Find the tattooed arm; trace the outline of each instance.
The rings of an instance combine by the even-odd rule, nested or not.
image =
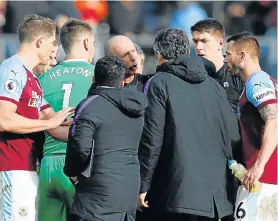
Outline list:
[[[245,186],[247,189],[251,190],[262,175],[264,171],[264,168],[266,164],[269,160],[274,151],[277,147],[277,104],[268,104],[259,110],[259,111],[262,118],[265,122],[265,127],[263,135],[262,143],[261,148],[256,161],[254,164],[248,171],[245,175],[242,181],[242,182]]]
[[[273,152],[277,146],[277,104],[269,104],[259,110],[260,114],[262,118],[265,122],[265,127],[263,136],[261,149],[257,159],[257,164],[264,167],[266,163],[267,163]]]

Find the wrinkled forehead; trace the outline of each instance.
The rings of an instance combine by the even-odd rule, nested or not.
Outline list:
[[[127,40],[119,41],[115,41],[112,46],[113,52],[115,55],[119,56],[123,56],[131,51],[133,51],[135,48],[134,44],[128,39]]]

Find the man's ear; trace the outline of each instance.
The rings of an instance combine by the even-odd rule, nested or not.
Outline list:
[[[125,83],[123,79],[120,83],[119,87],[122,88],[125,86]]]
[[[224,46],[224,39],[222,37],[219,41],[220,48],[218,49],[221,50],[222,50]]]
[[[83,40],[83,44],[86,51],[90,50],[89,49],[89,45],[88,38],[87,38]]]
[[[35,41],[36,48],[40,48],[43,42],[43,37],[39,36],[40,37],[35,38],[34,43]]]
[[[163,57],[158,51],[156,55],[156,56],[158,64],[160,65],[161,64],[168,61],[167,59],[163,58]]]
[[[160,52],[156,52],[156,58],[159,64],[161,64],[163,59],[162,54],[161,56]]]
[[[244,51],[243,51],[239,53],[239,62],[243,62],[246,56],[246,52]]]

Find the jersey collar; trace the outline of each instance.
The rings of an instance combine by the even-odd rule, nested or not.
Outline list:
[[[63,61],[64,62],[81,62],[79,61],[84,62],[85,62],[89,64],[91,64],[89,62],[83,59],[68,59]]]

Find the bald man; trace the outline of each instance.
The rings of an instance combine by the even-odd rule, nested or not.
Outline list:
[[[106,43],[104,47],[105,55],[116,56],[121,58],[124,62],[126,67],[125,84],[127,86],[136,86],[138,91],[143,91],[144,87],[144,86],[149,79],[153,76],[153,74],[147,75],[142,75],[140,68],[141,64],[139,63],[141,59],[138,59],[138,53],[136,48],[134,44],[128,37],[122,35],[118,35],[109,39]]]

